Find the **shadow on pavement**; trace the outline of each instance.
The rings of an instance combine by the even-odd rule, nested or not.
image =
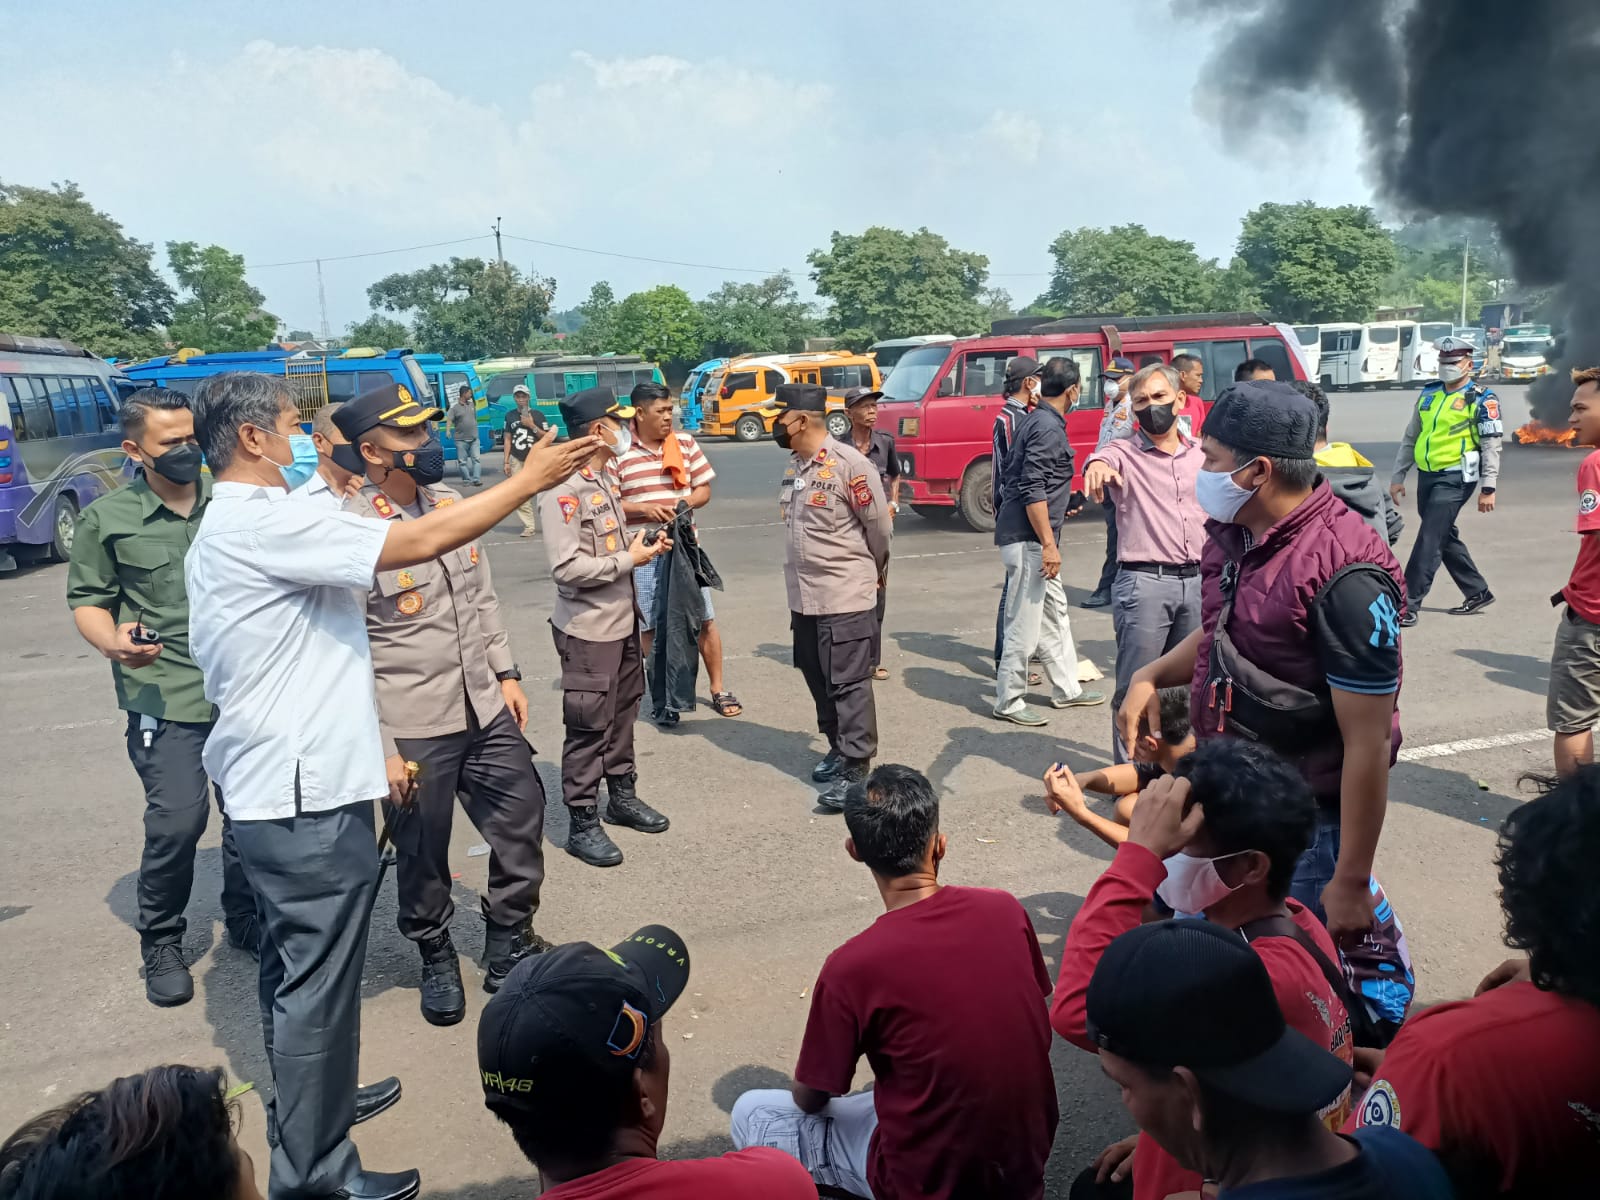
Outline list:
[[[721,1112],[730,1114],[737,1099],[746,1092],[753,1090],[777,1089],[789,1090],[793,1081],[788,1073],[770,1066],[754,1064],[747,1064],[735,1068],[721,1076],[713,1086],[711,1094],[713,1102]]]
[[[1507,815],[1523,802],[1515,797],[1480,788],[1476,780],[1463,773],[1420,763],[1401,762],[1395,765],[1390,772],[1389,800],[1496,830]]]
[[[1485,679],[1490,682],[1525,691],[1540,697],[1547,696],[1549,681],[1549,662],[1545,659],[1524,655],[1516,655],[1477,649],[1456,649],[1455,655],[1486,668]]]

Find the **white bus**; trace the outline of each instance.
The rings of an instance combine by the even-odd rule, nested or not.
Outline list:
[[[1315,381],[1318,377],[1318,371],[1321,349],[1321,325],[1300,325],[1293,327],[1293,332],[1298,342],[1307,372],[1307,378]]]
[[[1321,325],[1318,377],[1323,388],[1348,388],[1357,386],[1362,382],[1361,369],[1366,347],[1366,327],[1357,323],[1332,323]]]
[[[1383,387],[1392,386],[1401,381],[1402,348],[1415,343],[1416,323],[1407,321],[1371,322],[1365,326],[1365,350],[1360,363],[1362,384]]]
[[[1413,360],[1412,381],[1420,384],[1438,378],[1438,360],[1437,343],[1441,338],[1452,335],[1454,328],[1453,322],[1424,322],[1419,324],[1416,350]]]

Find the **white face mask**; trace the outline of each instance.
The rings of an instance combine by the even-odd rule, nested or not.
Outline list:
[[[1460,380],[1468,374],[1471,362],[1469,358],[1442,360],[1440,364],[1441,376],[1443,380],[1452,382]]]
[[[1177,913],[1199,914],[1236,890],[1221,879],[1215,864],[1225,858],[1232,858],[1245,851],[1213,859],[1196,857],[1180,852],[1164,860],[1167,877],[1157,888],[1157,896]]]
[[[1103,392],[1106,403],[1110,403],[1116,401],[1120,393],[1120,384],[1114,380],[1105,380]]]
[[[1232,523],[1240,510],[1254,494],[1254,490],[1245,488],[1235,483],[1230,472],[1216,472],[1201,469],[1198,474],[1196,484],[1196,498],[1202,509],[1212,518],[1222,523]]]
[[[611,449],[614,456],[619,458],[631,449],[633,441],[632,429],[628,423],[623,423],[617,429],[611,430],[612,438]]]

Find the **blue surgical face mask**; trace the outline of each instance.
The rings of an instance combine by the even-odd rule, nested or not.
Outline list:
[[[1196,482],[1196,499],[1203,510],[1212,518],[1222,523],[1233,523],[1238,513],[1254,494],[1254,490],[1245,488],[1235,483],[1231,472],[1200,470]]]
[[[305,434],[283,435],[273,431],[266,431],[288,442],[291,450],[291,463],[281,464],[272,459],[267,460],[279,468],[287,489],[291,492],[305,485],[316,473],[320,458],[313,437]]]

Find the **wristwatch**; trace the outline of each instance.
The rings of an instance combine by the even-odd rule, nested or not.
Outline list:
[[[519,669],[514,665],[507,670],[496,672],[495,678],[500,682],[511,681],[522,681],[522,675]]]

